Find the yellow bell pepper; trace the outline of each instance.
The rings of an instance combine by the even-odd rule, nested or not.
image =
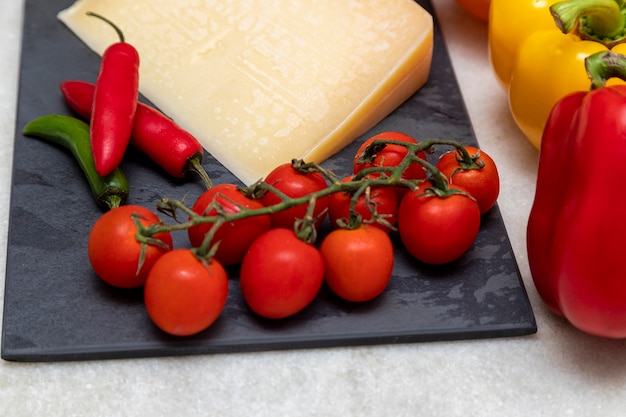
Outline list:
[[[488,29],[488,47],[491,64],[497,79],[504,88],[508,88],[514,59],[517,49],[524,39],[536,31],[550,29],[555,29],[555,24],[549,10],[550,5],[562,0],[491,0]]]
[[[615,52],[626,53],[626,45],[618,43],[625,41],[624,36],[626,6],[622,0],[570,0],[556,3],[550,7],[556,23],[554,29],[537,31],[527,37],[519,46],[513,64],[508,94],[511,113],[516,123],[534,147],[539,148],[545,124],[554,105],[567,94],[577,91],[589,89],[590,81],[585,69],[584,59],[595,52],[611,49]],[[620,79],[611,83],[624,83]]]

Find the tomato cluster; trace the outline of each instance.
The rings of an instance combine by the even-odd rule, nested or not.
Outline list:
[[[262,181],[246,188],[230,184],[215,185],[199,196],[191,208],[184,211],[190,220],[176,228],[167,226],[152,211],[136,206],[123,206],[105,213],[94,225],[89,238],[89,258],[96,274],[111,285],[127,288],[143,286],[146,309],[153,322],[167,333],[182,336],[197,333],[209,327],[220,315],[228,299],[229,282],[224,265],[239,268],[239,285],[245,302],[253,313],[266,318],[277,319],[292,316],[307,307],[315,299],[324,283],[338,297],[351,302],[363,302],[374,299],[384,291],[391,279],[394,262],[394,246],[390,235],[397,232],[408,253],[426,264],[444,264],[459,258],[471,247],[479,231],[481,216],[495,204],[499,190],[498,174],[494,162],[488,155],[474,147],[455,145],[454,149],[441,155],[436,165],[429,164],[426,154],[432,145],[421,144],[401,132],[384,132],[365,141],[354,157],[353,174],[340,180],[317,165],[296,161],[278,166]],[[186,229],[191,247],[173,249],[171,233],[175,229]],[[317,230],[328,218],[332,227],[318,240]]]

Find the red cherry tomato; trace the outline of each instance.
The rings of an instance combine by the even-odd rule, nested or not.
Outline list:
[[[213,243],[220,242],[215,257],[222,265],[232,265],[240,263],[253,240],[262,233],[270,228],[270,219],[268,215],[253,216],[222,224],[213,237]],[[218,214],[214,207],[207,211],[208,206],[215,201],[220,205],[225,213],[235,213],[240,212],[242,207],[250,210],[264,208],[259,201],[249,198],[240,191],[235,184],[219,184],[202,193],[191,209],[196,213],[211,216]],[[188,236],[192,247],[199,247],[202,243],[206,234],[212,227],[212,222],[194,226],[188,229]]]
[[[292,229],[275,228],[258,237],[250,247],[241,265],[239,281],[244,299],[248,306],[257,314],[263,317],[275,319],[288,317],[297,313],[302,310],[311,303],[319,291],[323,282],[324,271],[323,262],[321,255],[316,247],[299,239]]]
[[[356,302],[368,301],[380,295],[388,285],[392,274],[394,259],[394,251],[392,242],[387,233],[378,228],[367,225],[363,225],[355,229],[338,229],[329,233],[321,243],[320,250],[324,261],[325,281],[334,293],[345,300]]]
[[[111,285],[122,288],[135,288],[144,285],[147,275],[154,264],[159,258],[172,249],[172,238],[170,233],[161,233],[152,237],[159,240],[166,246],[162,247],[154,244],[148,244],[140,270],[139,267],[142,244],[136,240],[137,227],[133,218],[134,214],[138,215],[141,224],[145,226],[161,222],[156,214],[148,209],[137,205],[125,205],[113,209],[103,214],[94,224],[88,238],[88,256],[93,269],[100,278]]]
[[[369,161],[365,162],[360,159],[363,153],[370,144],[376,140],[392,140],[416,144],[418,142],[410,136],[399,132],[385,132],[376,135],[366,140],[359,148],[353,160],[353,173],[357,174],[364,169],[375,167],[394,167],[401,163],[409,152],[405,146],[388,144]],[[412,163],[403,173],[402,178],[412,180],[421,180],[426,178],[426,171],[424,167],[418,163]],[[400,197],[407,191],[407,187],[397,187],[396,191]],[[426,157],[424,152],[420,152],[417,156],[425,161]]]
[[[392,187],[381,186],[370,189],[368,198],[364,193],[359,196],[355,205],[354,209],[361,217],[364,222],[369,222],[372,218],[372,209],[375,208],[377,214],[385,219],[392,227],[396,225],[397,220],[398,200],[397,194]],[[352,194],[345,192],[337,192],[330,195],[328,215],[333,228],[338,228],[338,220],[349,219]],[[390,227],[378,222],[367,223],[389,233]],[[350,176],[342,179],[342,182],[348,182],[354,177]]]
[[[477,236],[480,226],[480,211],[475,200],[465,194],[455,194],[445,197],[441,197],[425,192],[430,184],[422,183],[417,190],[407,192],[400,204],[398,215],[398,228],[401,241],[410,254],[420,261],[430,264],[442,264],[450,262],[460,257],[471,247]],[[451,184],[450,188],[462,189]]]
[[[464,10],[474,17],[484,22],[488,22],[491,0],[455,0]]]
[[[303,174],[296,170],[290,162],[277,167],[267,175],[264,181],[289,197],[294,198],[302,197],[327,188],[327,184],[324,177],[319,173],[315,172]],[[308,203],[296,206],[271,214],[271,226],[274,228],[280,227],[285,228],[293,228],[295,220],[304,218],[308,208]],[[325,220],[325,211],[327,210],[329,198],[327,196],[317,200],[315,204],[314,217],[319,219],[315,222],[317,227]],[[260,200],[264,206],[271,206],[281,202],[281,198],[276,194],[272,192],[268,192]]]
[[[482,215],[490,210],[496,202],[500,189],[500,183],[498,171],[494,161],[489,155],[475,147],[467,146],[465,148],[475,162],[483,165],[482,168],[473,167],[469,168],[464,167],[461,154],[457,149],[444,153],[440,158],[436,166],[448,179],[451,184],[457,185],[464,189],[473,197],[477,200]]]
[[[168,333],[177,336],[185,336],[199,333],[212,325],[222,312],[227,300],[228,292],[228,280],[227,273],[219,262],[215,260],[204,262],[196,257],[190,249],[176,249],[161,257],[155,264],[149,274],[144,289],[144,296],[145,304],[149,317],[159,328]]]

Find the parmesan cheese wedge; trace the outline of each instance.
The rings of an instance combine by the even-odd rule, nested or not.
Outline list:
[[[134,45],[140,54],[140,91],[155,105],[198,139],[209,152],[246,185],[262,178],[276,166],[296,158],[319,163],[336,153],[383,119],[427,82],[431,65],[433,42],[433,20],[431,15],[413,0],[241,0],[78,0],[70,7],[59,12],[58,17],[76,36],[99,55],[118,38],[114,30],[101,20],[87,15],[87,11],[96,12],[114,22],[124,33],[126,41]]]

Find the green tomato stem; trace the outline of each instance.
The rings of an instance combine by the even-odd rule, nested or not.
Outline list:
[[[312,244],[316,241],[317,237],[317,231],[315,225],[316,218],[314,216],[314,212],[316,200],[315,194],[312,194],[309,200],[307,210],[305,217],[301,219],[297,219],[294,226],[294,230],[297,237],[302,241],[307,243]]]

